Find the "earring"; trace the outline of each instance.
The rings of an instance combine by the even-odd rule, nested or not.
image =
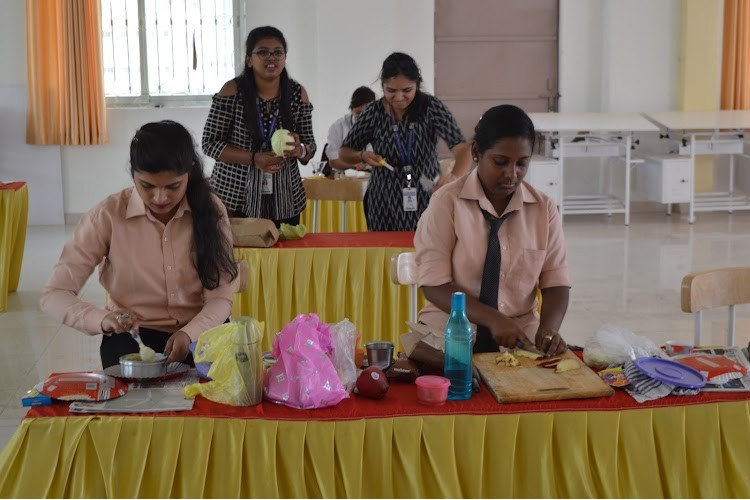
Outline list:
[[[475,163],[478,163],[478,158],[476,157],[474,157],[473,160]]]

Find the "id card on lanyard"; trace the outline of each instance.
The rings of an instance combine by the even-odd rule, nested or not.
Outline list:
[[[411,167],[412,166],[408,165],[404,168],[408,167],[408,171],[406,174],[406,186],[402,189],[403,199],[403,211],[408,212],[417,211],[418,207],[417,192],[417,188],[412,186],[412,178]]]
[[[409,131],[407,141],[407,146],[405,149],[402,142],[397,123],[394,117],[390,114],[393,125],[392,127],[394,139],[399,155],[401,169],[405,176],[405,186],[402,190],[403,210],[406,212],[418,211],[417,189],[412,185],[413,175],[413,170],[412,163],[413,157],[414,129],[414,123],[409,123]]]
[[[268,130],[265,129],[263,118],[261,102],[259,98],[256,98],[256,105],[258,120],[259,130],[262,140],[262,144],[261,151],[270,151],[271,147],[270,140],[277,127],[279,114],[278,109],[275,112]],[[261,194],[273,194],[273,174],[263,171],[261,189]]]

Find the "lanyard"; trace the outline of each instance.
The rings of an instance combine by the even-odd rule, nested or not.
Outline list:
[[[263,145],[270,144],[270,140],[272,136],[276,129],[278,118],[278,108],[273,116],[273,118],[267,134],[264,124],[261,103],[259,98],[256,98],[256,105],[258,118],[259,130],[261,137],[263,141]]]
[[[398,124],[394,116],[390,113],[389,113],[392,123],[392,129],[394,138],[397,148],[402,168],[412,164],[412,159],[414,135],[414,123],[409,123],[409,132],[407,142],[407,148],[405,151],[402,143],[400,133],[398,129]]]

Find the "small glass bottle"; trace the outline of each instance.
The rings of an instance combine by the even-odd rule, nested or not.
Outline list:
[[[448,393],[448,400],[458,400],[469,399],[472,394],[472,335],[471,326],[466,315],[466,295],[460,291],[452,293],[451,312],[445,331],[445,349],[444,376],[449,379],[451,384]]]

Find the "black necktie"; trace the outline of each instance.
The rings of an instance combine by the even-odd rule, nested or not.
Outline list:
[[[490,224],[488,243],[483,272],[479,299],[481,303],[488,305],[496,309],[498,302],[498,296],[500,281],[500,274],[501,256],[499,238],[499,231],[501,226],[509,214],[507,213],[500,218],[496,218],[482,208],[482,212],[485,218]],[[493,339],[488,328],[484,326],[478,326],[476,340],[474,347],[474,352],[494,352],[499,350],[498,346]]]

